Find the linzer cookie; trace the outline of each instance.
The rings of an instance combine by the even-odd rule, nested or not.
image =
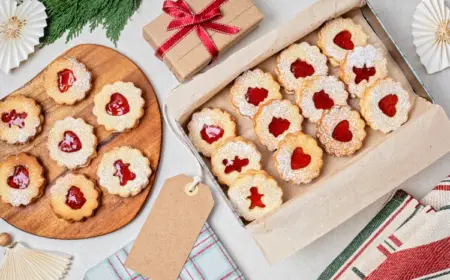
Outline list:
[[[97,174],[100,186],[104,187],[109,193],[123,197],[135,196],[141,192],[149,183],[149,178],[152,173],[149,160],[138,150],[127,146],[123,146],[114,149],[104,155],[98,167]]]
[[[214,109],[205,108],[201,111],[193,114],[191,120],[188,125],[189,137],[191,141],[199,152],[208,157],[210,157],[213,151],[227,139],[227,138],[236,136],[236,123],[229,113],[218,108]]]
[[[0,138],[10,144],[20,144],[28,142],[35,138],[39,134],[42,129],[42,125],[44,118],[41,112],[41,108],[33,99],[22,96],[12,96],[1,102],[0,100]]]
[[[326,24],[320,31],[318,35],[318,45],[324,54],[329,58],[330,62],[333,66],[339,66],[341,62],[345,59],[346,54],[358,46],[365,46],[367,43],[368,37],[364,32],[361,26],[354,23],[352,19],[348,18],[337,18],[326,23]]]
[[[300,115],[299,108],[288,100],[273,100],[260,108],[255,116],[255,131],[261,143],[267,147],[271,151],[275,150],[279,141],[281,141],[286,134],[290,133],[294,133],[302,130],[302,125],[303,117]]]
[[[217,177],[219,182],[230,186],[239,174],[243,173],[249,170],[261,170],[261,154],[253,143],[242,137],[237,137],[235,138],[231,138],[218,147],[212,154],[211,158],[212,170]]]
[[[302,115],[315,124],[321,118],[324,110],[328,110],[335,105],[347,105],[348,93],[345,89],[345,85],[334,76],[319,76],[313,78],[305,83],[303,87],[296,92],[296,102],[301,109]]]
[[[259,69],[248,70],[236,79],[230,91],[232,104],[238,109],[241,115],[253,118],[260,106],[266,104],[271,100],[283,98],[280,92],[280,85],[275,81],[270,73],[266,73]]]
[[[96,156],[97,139],[94,133],[94,128],[83,120],[79,118],[75,119],[71,117],[68,117],[63,120],[56,121],[51,129],[49,133],[47,146],[48,146],[50,156],[60,165],[72,169],[83,167],[89,164],[90,160]]]
[[[120,132],[131,129],[137,126],[141,117],[144,115],[144,106],[145,102],[141,95],[142,95],[142,90],[138,88],[132,83],[119,81],[115,83],[104,86],[100,93],[95,96],[93,113],[97,118],[98,124],[103,125],[105,129]]]
[[[62,177],[57,179],[55,183],[51,188],[51,205],[53,210],[58,217],[71,222],[77,222],[82,221],[94,215],[96,209],[99,208],[101,191],[96,186],[94,182],[83,175],[75,175],[70,173]]]
[[[361,99],[366,89],[380,79],[384,78],[388,75],[387,66],[387,62],[382,49],[378,49],[371,45],[368,45],[364,47],[357,47],[352,51],[349,52],[346,57],[340,68],[340,77],[346,84],[348,88],[347,88],[352,97],[358,97]]]
[[[285,89],[287,93],[293,94],[297,89],[302,87],[305,81],[312,76],[323,75],[327,75],[328,71],[327,60],[326,56],[322,54],[317,46],[312,46],[305,42],[298,44],[293,44],[279,54],[277,61],[276,73],[281,84]]]
[[[317,129],[316,134],[319,141],[324,147],[327,153],[338,157],[348,156],[353,154],[362,147],[364,138],[366,137],[365,127],[365,123],[361,118],[358,112],[352,109],[348,106],[336,106],[325,112],[321,119],[317,124]]]
[[[85,98],[87,93],[91,88],[91,73],[87,70],[86,66],[75,59],[71,57],[62,57],[53,62],[44,73],[44,84],[47,94],[57,103],[62,104],[71,105]]]
[[[301,132],[298,132],[293,134],[289,134],[279,143],[278,148],[274,155],[275,168],[283,180],[292,182],[296,184],[308,183],[319,175],[323,164],[323,151],[317,144],[316,140],[312,137]]]
[[[401,84],[389,78],[377,82],[366,91],[361,101],[361,113],[371,128],[375,130],[379,130],[384,133],[388,133],[398,128],[408,120],[408,115],[411,105],[408,92],[402,88]]]
[[[21,153],[17,155],[9,156],[4,162],[0,163],[0,196],[4,202],[8,203],[14,206],[25,206],[31,204],[44,194],[45,186],[44,170],[43,168],[35,157],[24,153]]]
[[[252,221],[261,217],[267,213],[271,212],[282,204],[282,198],[283,192],[276,181],[264,171],[259,171],[251,170],[238,176],[236,180],[232,184],[228,190],[228,195],[233,206],[239,215],[248,221]]]

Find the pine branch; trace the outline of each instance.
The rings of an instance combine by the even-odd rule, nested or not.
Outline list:
[[[100,25],[106,30],[106,36],[116,45],[122,31],[128,20],[140,6],[141,0],[41,0],[47,8],[47,12],[49,17],[48,22],[48,26],[45,34],[41,41],[41,45],[47,45],[52,43],[61,37],[66,33],[66,42],[78,36],[86,25],[89,25],[91,32]]]

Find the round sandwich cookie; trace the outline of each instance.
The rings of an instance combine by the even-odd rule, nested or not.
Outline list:
[[[261,170],[261,164],[260,162],[262,157],[260,153],[252,142],[242,137],[236,137],[234,138],[230,138],[219,146],[213,152],[211,157],[212,171],[217,177],[220,183],[230,186],[239,174],[243,173],[249,170]]]
[[[264,171],[260,171],[250,170],[238,176],[236,180],[232,184],[228,190],[228,195],[234,208],[241,217],[248,221],[252,221],[261,217],[282,205],[282,198],[283,192],[276,181]]]
[[[353,154],[362,147],[364,138],[366,137],[365,126],[365,122],[361,118],[358,112],[352,109],[348,106],[334,106],[334,107],[326,111],[317,125],[316,135],[319,141],[325,149],[326,153],[339,157],[348,156]]]
[[[44,194],[45,186],[44,169],[38,161],[36,157],[23,153],[19,153],[21,154],[9,156],[4,162],[0,163],[0,196],[5,203],[9,203],[13,206],[25,206],[34,202]]]
[[[14,95],[16,96],[11,96],[0,102],[0,139],[10,144],[21,144],[26,143],[32,140],[41,132],[44,119],[41,111],[41,107],[32,99],[21,95]]]

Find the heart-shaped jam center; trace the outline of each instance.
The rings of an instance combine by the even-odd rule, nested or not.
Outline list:
[[[85,203],[86,203],[86,199],[83,193],[79,188],[75,186],[71,186],[68,191],[68,192],[66,196],[66,205],[70,207],[71,209],[76,210],[82,208]]]
[[[343,49],[348,50],[353,50],[354,48],[354,44],[351,39],[352,38],[352,34],[349,31],[345,30],[340,32],[334,37],[333,41],[336,45]]]
[[[324,90],[322,90],[313,94],[313,101],[316,108],[317,109],[330,109],[333,105],[334,107],[334,102]]]
[[[224,173],[228,174],[234,171],[241,172],[243,167],[247,166],[249,163],[249,159],[246,158],[242,159],[241,159],[237,156],[235,156],[235,158],[231,160],[225,159],[222,162],[225,167]]]
[[[352,140],[353,135],[349,127],[349,122],[346,120],[342,120],[344,121],[339,122],[333,131],[332,136],[335,140],[342,142],[348,142]]]
[[[130,112],[130,107],[128,101],[125,96],[119,93],[113,93],[110,98],[110,101],[105,107],[106,112],[110,115],[115,116],[121,116],[126,114]]]
[[[263,88],[255,88],[249,87],[245,96],[247,102],[255,106],[257,106],[263,101],[267,98],[268,94],[269,93],[267,89]]]
[[[68,153],[72,153],[78,151],[82,148],[82,144],[78,136],[72,131],[65,131],[63,135],[63,140],[59,143],[59,147],[61,151]]]
[[[62,71],[58,72],[58,87],[61,93],[63,93],[70,89],[75,82],[76,82],[76,78],[74,75],[72,70],[68,69],[63,69]]]
[[[19,166],[15,166],[13,174],[7,178],[7,183],[11,188],[16,189],[23,189],[27,188],[30,182],[29,173],[26,167],[25,167],[21,165],[17,165]]]
[[[259,191],[257,187],[251,187],[250,190],[250,196],[247,197],[247,199],[250,199],[251,205],[250,203],[249,209],[253,209],[257,207],[261,208],[265,208],[266,206],[262,201],[262,196],[263,198],[264,194],[259,194]]]
[[[394,117],[396,114],[396,106],[398,102],[398,96],[394,94],[389,94],[384,97],[378,102],[378,106],[381,111],[386,115],[389,117]]]
[[[114,164],[116,171],[113,175],[119,177],[120,183],[121,186],[125,186],[128,182],[134,180],[136,177],[135,173],[132,172],[129,167],[130,167],[130,164],[126,163],[125,163],[121,160],[117,160]]]
[[[293,74],[297,79],[300,78],[304,78],[310,76],[312,76],[315,72],[314,67],[308,63],[299,59],[296,60],[296,61],[292,63],[290,69]]]
[[[353,68],[353,72],[354,72],[356,76],[355,79],[355,83],[358,84],[363,80],[365,80],[368,82],[370,77],[375,75],[376,73],[376,68],[374,67],[366,67],[366,65],[364,65],[363,68],[359,68],[355,66]]]
[[[12,111],[8,113],[6,112],[2,114],[1,118],[2,122],[7,123],[10,129],[13,126],[18,126],[16,127],[23,128],[25,125],[25,119],[26,119],[28,115],[25,112],[19,113],[14,109]]]
[[[291,157],[291,168],[292,170],[296,170],[301,169],[306,167],[310,164],[311,160],[311,156],[308,154],[304,153],[303,149],[301,147],[297,147],[293,152],[293,153]]]
[[[209,144],[211,144],[218,140],[224,135],[224,131],[221,127],[213,125],[207,125],[205,124],[202,129],[200,133],[203,140],[207,142]]]
[[[287,130],[289,129],[290,125],[291,124],[289,120],[281,118],[273,117],[271,122],[268,127],[270,133],[276,137],[277,137],[282,134]]]

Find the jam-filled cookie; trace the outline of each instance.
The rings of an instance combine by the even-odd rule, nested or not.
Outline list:
[[[60,165],[72,169],[83,167],[89,164],[90,160],[96,156],[97,139],[94,133],[94,128],[83,120],[79,118],[75,119],[71,117],[68,117],[63,120],[56,121],[50,131],[48,137],[48,147],[50,156]]]
[[[271,151],[276,150],[278,142],[282,140],[286,134],[301,131],[302,127],[303,118],[301,115],[297,106],[292,104],[289,100],[274,100],[261,107],[255,116],[255,131],[261,143],[267,147]]]
[[[18,95],[9,97],[4,101],[0,101],[0,138],[10,144],[20,144],[28,142],[35,138],[39,134],[42,129],[42,125],[44,118],[41,112],[41,108],[33,99]]]
[[[345,85],[334,76],[318,76],[306,82],[304,87],[300,88],[296,93],[296,102],[301,109],[303,116],[312,122],[315,123],[321,118],[324,111],[329,109],[335,105],[347,105],[348,93],[345,89]]]
[[[61,104],[71,105],[85,98],[87,93],[91,88],[91,73],[89,72],[84,64],[71,57],[62,57],[53,62],[45,72],[44,75],[44,85],[47,93],[56,103]]]
[[[76,222],[83,221],[87,218],[93,216],[100,203],[101,191],[96,186],[94,182],[83,175],[75,175],[70,173],[62,177],[57,179],[55,183],[51,188],[51,205],[53,210],[58,217],[71,222]]]
[[[239,215],[249,222],[259,218],[267,213],[272,211],[281,205],[283,192],[276,181],[264,171],[259,171],[251,170],[238,176],[236,180],[232,184],[228,190],[228,195],[233,206]]]
[[[287,93],[293,94],[299,88],[303,86],[304,81],[313,76],[322,75],[327,75],[328,71],[327,60],[326,56],[322,54],[317,46],[312,46],[305,42],[298,44],[293,44],[283,51],[278,55],[276,71],[280,82],[285,89]]]
[[[250,141],[242,137],[237,137],[235,138],[231,138],[218,147],[212,154],[211,158],[212,170],[217,177],[220,183],[230,186],[234,181],[238,175],[249,170],[261,170],[261,155],[254,144]]]
[[[333,66],[339,66],[344,59],[348,51],[352,50],[358,46],[365,46],[367,43],[368,37],[364,32],[361,26],[354,23],[352,19],[348,18],[338,18],[328,22],[320,31],[318,35],[318,45],[324,54],[329,58],[330,62]]]
[[[274,155],[275,168],[283,180],[292,182],[296,184],[308,183],[319,175],[323,164],[323,152],[314,138],[301,132],[298,132],[293,134],[289,134],[279,143],[278,148]]]
[[[132,83],[120,81],[104,86],[101,92],[96,95],[94,99],[94,107],[93,112],[97,119],[98,124],[103,125],[108,130],[120,132],[131,129],[137,126],[141,117],[143,116],[145,102],[141,95],[142,95],[142,90],[138,88]]]
[[[232,116],[227,112],[217,108],[213,109],[205,108],[199,112],[193,114],[191,120],[188,125],[189,137],[196,149],[204,155],[210,157],[213,151],[227,139],[227,138],[236,136],[236,124]]]
[[[231,89],[231,99],[232,103],[239,111],[241,115],[253,118],[260,106],[274,99],[281,99],[280,86],[274,79],[270,73],[266,73],[259,69],[245,71],[243,74],[236,79]]]
[[[384,55],[384,51],[371,45],[368,45],[364,47],[357,47],[352,51],[349,52],[346,57],[340,68],[340,77],[347,85],[349,93],[354,97],[362,98],[363,95],[366,89],[380,79],[385,78],[388,74],[387,65],[387,61]]]
[[[348,156],[353,154],[362,147],[364,138],[366,137],[365,126],[365,122],[361,118],[358,112],[352,109],[348,106],[336,106],[326,111],[317,125],[317,129],[316,134],[319,141],[324,147],[327,153],[338,157]]]
[[[141,192],[149,183],[149,178],[152,173],[149,160],[138,150],[127,146],[123,146],[114,149],[104,155],[98,167],[97,174],[100,186],[104,187],[109,193],[123,197],[135,196]]]
[[[408,114],[411,107],[410,98],[408,92],[402,88],[401,84],[388,78],[387,79],[381,80],[376,83],[366,91],[361,101],[361,113],[371,128],[375,130],[379,130],[384,133],[388,133],[398,128],[408,120]]]
[[[9,156],[4,162],[0,163],[0,196],[4,202],[8,203],[14,206],[25,206],[31,204],[44,194],[45,186],[44,170],[43,168],[35,157],[24,153],[21,153],[17,155]]]

